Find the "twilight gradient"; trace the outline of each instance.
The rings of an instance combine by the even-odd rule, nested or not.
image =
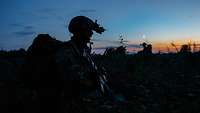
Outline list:
[[[84,15],[93,19],[97,19],[99,23],[105,27],[107,30],[103,35],[94,34],[93,39],[95,43],[94,47],[95,49],[121,45],[118,43],[120,34],[127,40],[129,45],[138,45],[144,41],[151,43],[155,52],[159,50],[165,51],[166,47],[170,47],[170,43],[173,42],[178,44],[182,44],[190,42],[200,43],[200,0],[58,0],[1,0],[0,3],[0,48],[10,50],[8,49],[26,48],[30,45],[34,37],[39,33],[48,33],[60,40],[69,40],[71,34],[67,30],[68,23],[72,17],[79,15]],[[130,51],[135,49],[129,49]]]

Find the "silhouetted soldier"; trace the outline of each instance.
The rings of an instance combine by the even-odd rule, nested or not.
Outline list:
[[[93,30],[100,34],[106,30],[104,28],[99,26],[98,24],[87,17],[83,16],[77,16],[72,19],[69,24],[68,29],[73,35],[69,41],[65,42],[61,48],[56,54],[56,60],[57,74],[62,77],[64,84],[64,96],[67,103],[71,103],[71,107],[68,104],[68,107],[70,107],[67,111],[68,112],[80,112],[78,108],[80,104],[80,97],[83,93],[82,91],[86,92],[88,90],[94,90],[97,86],[97,78],[95,71],[92,62],[89,61],[92,59],[87,59],[90,57],[90,53],[91,49],[87,44],[90,43],[90,40],[93,34]],[[78,106],[74,108],[73,109],[74,106]],[[74,101],[76,101],[75,105]]]
[[[96,68],[92,61],[90,57],[91,48],[86,45],[89,43],[94,31],[100,34],[106,30],[98,25],[98,24],[87,17],[83,16],[77,16],[72,19],[69,24],[68,29],[73,35],[70,40],[66,42],[62,42],[55,39],[51,37],[47,34],[40,34],[34,39],[33,43],[29,48],[27,52],[27,63],[25,66],[25,70],[27,70],[23,73],[23,77],[26,86],[30,88],[35,93],[32,97],[36,97],[35,101],[39,101],[39,110],[41,113],[48,112],[64,112],[80,112],[78,108],[80,105],[80,97],[80,92],[93,89],[97,88],[97,83]],[[70,108],[65,108],[67,107],[65,103],[71,103],[67,105]],[[33,104],[33,102],[29,102]],[[66,109],[67,111],[63,110]]]

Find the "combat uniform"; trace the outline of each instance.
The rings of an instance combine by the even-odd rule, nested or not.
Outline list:
[[[88,62],[87,57],[89,54],[90,56],[90,51],[87,45],[80,47],[79,48],[73,39],[67,42],[64,42],[62,47],[56,54],[56,60],[57,74],[62,78],[60,79],[63,84],[63,91],[64,89],[63,95],[66,103],[68,103],[71,101],[76,101],[78,100],[80,102],[81,97],[92,90],[94,90],[97,85],[96,76],[92,76],[95,74],[91,67],[91,62]],[[79,103],[78,103],[79,105],[81,104]]]

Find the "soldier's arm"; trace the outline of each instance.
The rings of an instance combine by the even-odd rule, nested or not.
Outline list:
[[[82,74],[80,70],[81,70],[81,66],[77,63],[76,59],[74,58],[73,51],[72,51],[69,49],[63,49],[59,50],[56,54],[56,67],[58,75],[62,81],[63,80],[67,81],[70,80],[68,81],[75,80],[79,80],[81,74]]]

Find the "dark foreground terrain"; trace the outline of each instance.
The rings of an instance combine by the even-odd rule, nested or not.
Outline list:
[[[73,107],[76,112],[85,113],[200,113],[200,53],[186,54],[158,54],[149,56],[129,55],[125,55],[103,56],[98,55],[94,56],[95,61],[99,66],[103,66],[106,68],[109,75],[109,83],[111,87],[114,91],[116,95],[120,98],[120,94],[123,98],[124,102],[119,103],[113,102],[105,98],[95,98],[97,99],[89,98],[81,99],[81,101],[72,103]],[[31,93],[27,88],[22,88],[18,85],[17,80],[16,74],[24,62],[23,57],[24,52],[22,50],[20,54],[21,55],[11,54],[7,56],[5,54],[1,54],[0,63],[0,76],[1,80],[0,87],[1,85],[0,94],[0,103],[2,108],[0,113],[5,113],[2,111],[12,112],[16,112],[16,109],[20,109],[20,104],[26,102],[25,97]],[[32,104],[32,109],[29,109],[27,112],[31,113],[31,111],[37,111],[37,105]],[[31,94],[34,100],[34,94]]]

